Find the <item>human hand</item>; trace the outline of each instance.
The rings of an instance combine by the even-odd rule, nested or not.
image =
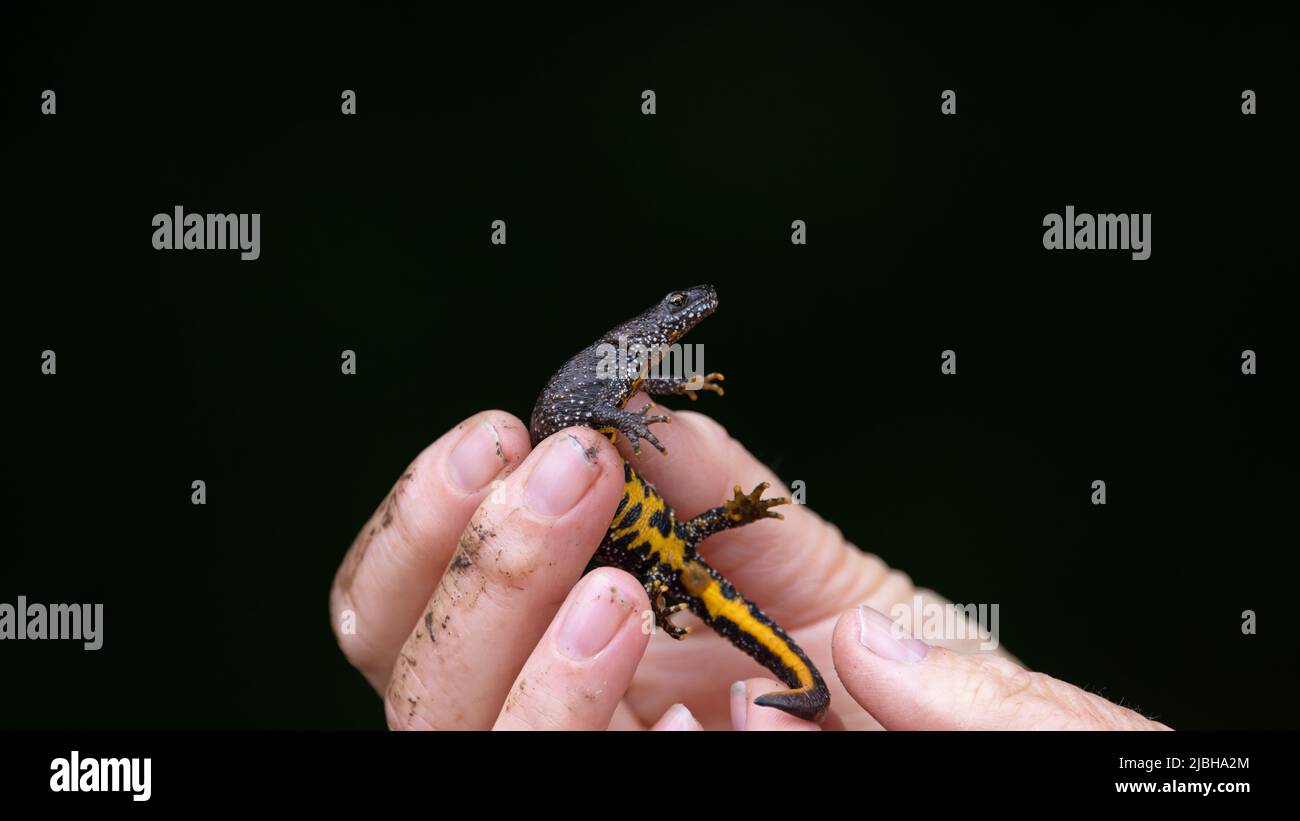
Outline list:
[[[915,640],[882,613],[863,606],[842,615],[833,632],[833,653],[837,675],[855,701],[888,729],[929,730],[1156,730],[1169,728],[1128,709],[1051,676],[1027,670],[1009,658],[985,654],[963,654]]]
[[[465,421],[420,454],[359,534],[337,574],[331,593],[332,622],[344,654],[384,696],[389,727],[453,729],[502,728],[592,729],[607,727],[649,639],[640,616],[650,608],[642,585],[628,573],[608,568],[596,570],[574,585],[609,524],[622,491],[622,462],[611,444],[594,430],[576,429],[560,432],[531,451],[525,426],[509,414],[488,411]],[[669,712],[663,724],[695,726],[680,708]]]
[[[895,608],[951,604],[933,591],[915,589],[909,577],[845,541],[840,532],[804,506],[783,507],[785,522],[762,522],[718,534],[700,545],[705,559],[791,633],[822,671],[833,694],[826,727],[912,729],[1027,729],[1031,728],[1142,729],[1164,728],[1134,712],[1044,674],[1026,671],[999,646],[992,652],[982,651],[975,624],[965,623],[954,634],[970,638],[942,638],[930,646],[911,639],[882,614]],[[752,729],[812,729],[814,725],[752,702],[763,693],[786,689],[712,631],[702,631],[679,643],[655,636],[626,696],[620,727],[644,726],[673,701],[684,702],[704,726]],[[710,418],[681,411],[659,434],[670,454],[623,452],[683,518],[717,504],[733,485],[770,481],[773,495],[789,495],[780,481]]]
[[[391,728],[697,728],[701,727],[811,728],[815,726],[752,702],[758,694],[783,687],[763,677],[763,669],[715,634],[703,630],[681,643],[643,630],[649,606],[640,583],[622,571],[602,567],[572,587],[609,524],[623,485],[620,457],[603,437],[588,429],[563,430],[530,452],[526,427],[511,415],[491,410],[467,420],[423,452],[358,536],[337,575],[330,599],[334,626],[344,653],[384,697]],[[845,676],[826,675],[833,699],[826,727],[881,727],[868,711],[881,710],[887,727],[906,706],[888,697],[888,668],[859,657],[835,624],[838,613],[863,602],[882,610],[918,594],[907,577],[844,541],[837,530],[803,507],[795,506],[784,523],[764,522],[713,536],[700,547],[704,557],[790,631],[825,673],[841,664]],[[684,518],[716,504],[733,485],[769,480],[780,494],[780,482],[708,417],[678,412],[675,424],[659,429],[671,455],[625,453]],[[920,590],[923,603],[943,601]],[[925,662],[946,657],[939,648]],[[958,650],[964,642],[939,642]]]

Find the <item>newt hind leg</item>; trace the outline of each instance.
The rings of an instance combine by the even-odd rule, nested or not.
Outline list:
[[[734,526],[739,526],[766,518],[784,519],[780,512],[772,512],[770,508],[791,503],[791,498],[785,497],[762,499],[761,495],[770,486],[768,482],[761,482],[748,494],[743,494],[740,485],[734,485],[733,498],[724,502],[727,516]]]
[[[719,532],[769,518],[784,519],[780,512],[772,511],[772,507],[788,504],[792,501],[786,497],[763,499],[762,494],[770,485],[766,482],[761,482],[748,494],[743,493],[739,485],[734,486],[733,498],[726,500],[722,506],[712,508],[683,524],[684,533],[692,545],[696,545],[701,541]]]
[[[657,575],[653,575],[644,585],[649,596],[657,627],[663,630],[671,637],[677,640],[681,640],[692,631],[690,626],[681,626],[674,624],[671,620],[671,616],[688,608],[688,602],[679,602],[669,605],[665,595],[671,588]]]

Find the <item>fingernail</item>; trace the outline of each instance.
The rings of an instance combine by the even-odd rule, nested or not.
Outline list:
[[[450,455],[448,462],[450,476],[454,485],[464,492],[475,492],[487,486],[507,462],[502,450],[498,432],[490,423],[482,422],[464,434]]]
[[[900,626],[896,624],[884,614],[865,605],[858,607],[860,634],[859,639],[861,644],[875,654],[893,661],[917,662],[925,658],[930,646],[920,640],[908,636]]]
[[[733,729],[739,731],[744,731],[747,717],[747,695],[745,683],[741,680],[731,684],[730,693],[730,705],[731,721]]]
[[[574,660],[581,661],[594,657],[604,649],[627,621],[633,609],[632,598],[623,592],[607,575],[598,573],[589,576],[581,582],[562,618],[556,638],[556,646],[562,654]]]
[[[665,714],[657,728],[661,731],[692,731],[696,729],[698,724],[689,710],[685,705],[679,703],[672,706]]]
[[[539,464],[533,470],[527,481],[524,496],[525,504],[534,511],[545,516],[560,516],[572,509],[585,494],[596,477],[598,469],[593,456],[589,455],[582,441],[570,434],[547,442]]]

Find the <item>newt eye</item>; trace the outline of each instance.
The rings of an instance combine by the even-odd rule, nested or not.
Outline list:
[[[685,295],[680,292],[675,292],[669,296],[668,301],[671,305],[678,306],[682,305],[685,300]]]

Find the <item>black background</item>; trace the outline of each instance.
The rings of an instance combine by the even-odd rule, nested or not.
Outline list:
[[[104,602],[106,646],[91,654],[72,641],[0,644],[0,727],[382,727],[380,702],[338,653],[328,624],[327,587],[354,533],[418,450],[468,414],[495,405],[525,417],[539,388],[565,357],[675,286],[717,284],[723,307],[690,337],[727,376],[727,397],[705,408],[787,480],[805,480],[810,504],[860,545],[957,602],[998,602],[1002,640],[1022,661],[1183,728],[1300,728],[1292,702],[1300,677],[1296,633],[1294,324],[1297,56],[1295,29],[1269,11],[963,11],[757,6],[484,10],[479,14],[437,3],[422,12],[395,8],[312,13],[215,6],[56,12],[5,24],[3,346],[5,535],[0,540],[0,601]],[[1152,257],[1042,250],[1042,217],[1069,204],[1084,212],[1152,212]],[[189,211],[262,213],[262,254],[153,251],[151,217],[181,204]],[[939,351],[957,350],[959,375],[940,376]],[[509,246],[489,244],[491,220],[508,220]],[[940,91],[957,90],[958,116],[939,116]],[[808,221],[809,245],[790,245],[790,220]],[[358,91],[358,116],[338,113],[343,88]],[[358,351],[359,375],[340,375],[341,350]],[[58,115],[39,115],[43,88],[58,91]],[[1258,92],[1259,115],[1239,113],[1243,88]],[[1244,348],[1258,351],[1259,375],[1240,374]],[[40,353],[58,352],[58,376],[41,376]],[[639,114],[644,88],[658,92],[658,115]],[[190,505],[192,480],[208,482],[208,505]],[[1090,504],[1092,480],[1108,482],[1108,505]],[[1258,613],[1259,635],[1241,635],[1244,609]]]

